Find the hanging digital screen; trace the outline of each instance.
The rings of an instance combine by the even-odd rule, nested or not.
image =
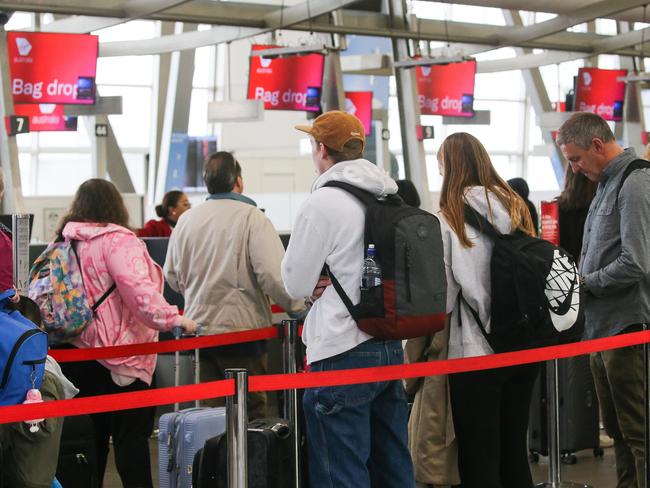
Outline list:
[[[318,112],[322,109],[320,103],[322,88],[323,69],[325,57],[323,54],[313,53],[304,55],[295,55],[278,58],[266,58],[256,55],[251,55],[249,64],[248,99],[260,99],[264,101],[265,110],[288,110]],[[278,47],[266,45],[252,45],[252,51],[258,51]]]
[[[8,48],[12,95],[13,93],[14,103],[95,104],[95,82],[98,47],[98,37],[93,35],[29,32],[8,32]]]
[[[476,67],[476,60],[468,60],[463,62],[425,66],[415,66],[420,110],[422,115],[435,115],[473,117],[474,115],[473,105]]]
[[[15,115],[29,117],[29,132],[59,131],[77,131],[77,116],[64,116],[64,105],[46,104],[16,104],[14,109]]]
[[[363,123],[366,135],[366,136],[370,136],[372,132],[372,108],[373,92],[369,91],[357,91],[351,92],[345,91],[345,111],[357,117]]]
[[[609,121],[621,121],[623,117],[623,108],[626,83],[617,80],[618,77],[626,76],[628,71],[624,69],[617,69],[613,70],[594,68],[579,68],[575,104],[575,111],[594,113]]]

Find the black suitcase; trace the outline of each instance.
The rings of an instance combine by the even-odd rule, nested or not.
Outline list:
[[[97,472],[97,464],[94,434],[94,426],[91,418],[87,415],[66,417],[63,426],[56,477],[64,488],[95,488],[99,487]]]
[[[285,488],[291,485],[292,478],[291,461],[291,454],[292,432],[286,420],[282,419],[257,419],[249,423],[247,439],[248,459],[248,488]],[[227,438],[225,434],[208,440],[200,451],[195,456],[193,467],[193,487],[198,488],[227,488]]]
[[[595,456],[603,456],[599,443],[599,407],[594,383],[590,368],[588,355],[584,355],[558,360],[559,423],[559,437],[562,463],[573,464],[577,461],[574,452],[586,449],[592,449]],[[548,456],[547,405],[546,369],[544,364],[534,387],[530,410],[530,418],[528,434],[528,445],[532,460],[536,462],[540,454]]]

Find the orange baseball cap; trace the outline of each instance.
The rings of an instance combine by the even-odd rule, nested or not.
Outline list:
[[[324,113],[316,118],[311,126],[303,125],[298,125],[294,127],[313,136],[315,140],[336,151],[343,152],[345,144],[352,140],[358,140],[362,142],[362,148],[365,147],[365,130],[361,121],[355,116],[343,111],[334,110]]]

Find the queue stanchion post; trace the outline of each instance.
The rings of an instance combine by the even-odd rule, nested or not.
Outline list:
[[[174,386],[180,386],[180,351],[175,351],[174,364]],[[180,340],[183,330],[181,326],[176,326],[172,328],[172,333],[175,339],[176,340]],[[174,411],[179,411],[179,403],[174,403]]]
[[[30,218],[29,214],[12,214],[12,240],[13,282],[20,295],[27,295],[29,284],[29,271],[30,267],[29,256],[30,228],[29,222]]]
[[[298,394],[296,389],[289,389],[284,391],[284,416],[288,421],[292,430],[292,465],[294,488],[301,488],[301,438],[300,425],[298,411]],[[292,374],[297,372],[297,352],[299,336],[298,331],[298,323],[296,319],[282,320],[283,330],[283,369],[285,374]]]
[[[194,351],[193,365],[194,367],[194,383],[196,384],[200,383],[200,349],[196,348]],[[198,337],[202,334],[203,326],[199,324],[196,329],[195,336]],[[200,407],[200,401],[195,399],[195,406],[196,408]]]
[[[559,430],[559,389],[558,360],[554,359],[546,362],[547,409],[547,419],[548,435],[547,439],[549,463],[549,481],[537,484],[535,488],[592,488],[589,484],[561,481],[560,463],[561,461],[560,439]]]
[[[247,463],[248,459],[247,452],[247,430],[248,420],[247,409],[248,375],[247,370],[242,368],[234,368],[225,370],[225,379],[235,379],[235,394],[226,398],[227,448],[227,462],[228,488],[247,488],[248,484],[247,474],[248,470]]]

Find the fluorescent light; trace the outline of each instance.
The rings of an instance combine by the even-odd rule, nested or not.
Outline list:
[[[626,76],[618,77],[617,76],[617,81],[620,82],[631,82],[650,81],[650,73],[646,72],[642,73],[640,73]]]
[[[434,65],[447,64],[466,61],[468,58],[464,56],[453,56],[449,57],[425,58],[411,59],[394,62],[394,68],[410,68],[418,66],[427,66]]]
[[[249,121],[260,121],[264,119],[264,101],[255,99],[248,99],[244,100],[211,102],[208,105],[208,122],[226,122]]]
[[[319,44],[317,45],[310,45],[287,47],[283,47],[258,50],[251,51],[250,57],[259,56],[266,58],[294,55],[302,55],[312,53],[319,53],[326,54],[328,50],[332,50],[334,47],[323,44]]]

